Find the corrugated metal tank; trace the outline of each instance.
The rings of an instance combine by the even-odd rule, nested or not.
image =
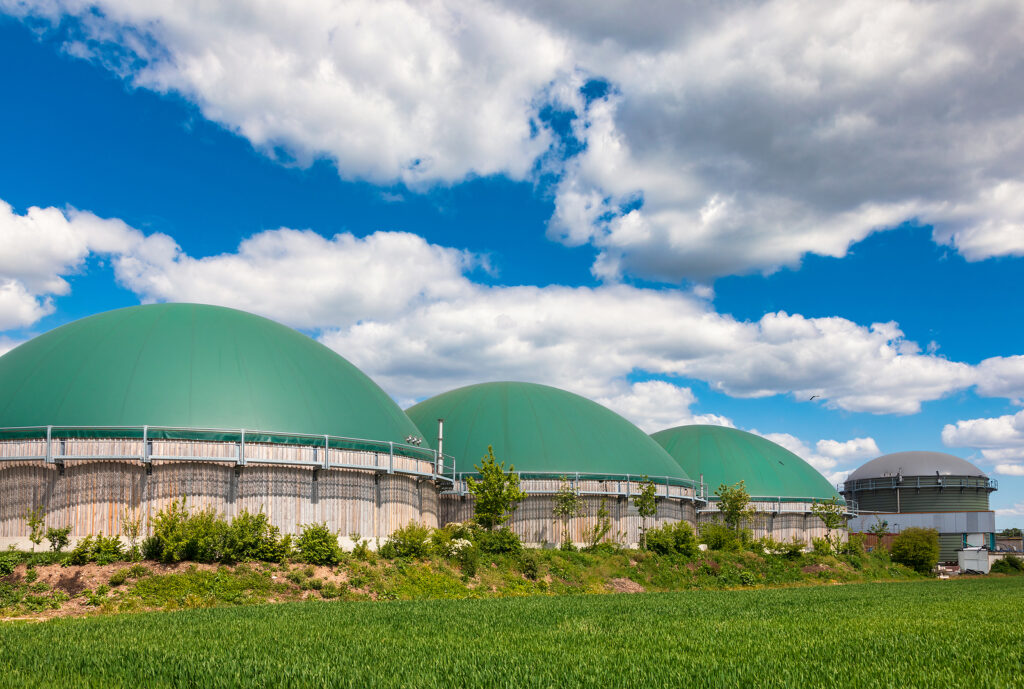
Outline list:
[[[924,512],[947,511],[983,511],[989,509],[989,491],[981,488],[945,488],[941,490],[934,488],[923,488],[919,489],[902,487],[898,489],[889,488],[873,490],[859,490],[849,497],[856,500],[861,511],[876,512]],[[899,493],[897,500],[897,489]]]

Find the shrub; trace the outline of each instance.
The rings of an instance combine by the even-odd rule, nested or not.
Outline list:
[[[327,566],[335,566],[340,560],[340,550],[338,546],[336,534],[328,529],[325,523],[310,523],[302,526],[300,534],[296,542],[296,548],[301,560],[309,564]]]
[[[700,526],[700,541],[708,546],[709,549],[714,551],[725,550],[738,550],[740,547],[740,540],[735,531],[725,525],[716,523],[707,523]]]
[[[65,559],[63,565],[81,566],[91,562],[103,565],[121,561],[125,555],[119,536],[105,537],[102,533],[94,537],[90,535],[80,540]]]
[[[521,552],[522,546],[519,536],[509,528],[505,527],[494,531],[481,531],[477,533],[475,542],[481,551],[493,554],[515,554]]]
[[[410,521],[407,525],[394,531],[389,537],[387,544],[390,557],[425,558],[429,551],[428,540],[431,535],[431,529],[414,521]]]
[[[824,538],[812,538],[812,547],[814,552],[820,555],[829,555],[833,553],[833,543],[826,537]]]
[[[468,577],[472,577],[476,575],[480,558],[480,550],[478,546],[474,545],[463,549],[457,555],[460,568],[464,575]]]
[[[281,538],[279,528],[270,524],[264,512],[252,513],[244,509],[231,522],[225,532],[221,561],[228,562],[259,561],[280,562],[286,558],[290,541],[290,537]]]
[[[531,580],[537,580],[539,573],[539,559],[535,552],[524,551],[522,558],[522,569],[524,576]]]
[[[848,538],[847,542],[844,546],[843,551],[849,555],[863,555],[865,552],[865,544],[866,536],[861,533],[851,533]]]
[[[782,544],[782,555],[788,559],[796,559],[801,557],[807,544],[801,539],[795,537],[789,541]]]
[[[684,521],[674,522],[658,528],[653,528],[647,531],[647,549],[660,554],[680,554],[690,558],[695,557],[698,551],[696,537],[690,524]]]
[[[154,536],[150,536],[142,541],[141,550],[142,558],[146,560],[159,560],[162,552],[160,540]]]
[[[7,552],[0,554],[0,577],[4,577],[12,574],[19,561],[18,553],[14,553],[13,546]]]
[[[345,589],[331,582],[323,583],[323,585],[320,591],[321,598],[328,599],[338,598],[345,594]]]
[[[148,576],[151,572],[149,568],[141,564],[135,564],[128,568],[127,573],[130,578],[139,579]]]
[[[358,540],[358,534],[353,547],[352,554],[356,559],[363,561],[368,561],[372,559],[372,553],[369,548],[369,543],[368,539]]]
[[[890,555],[893,561],[911,568],[920,573],[928,573],[937,565],[940,550],[938,530],[911,527],[902,531],[893,541]]]
[[[159,511],[153,520],[154,536],[158,542],[158,553],[156,559],[169,563],[182,561],[213,562],[219,560],[223,552],[223,545],[228,528],[226,522],[211,509],[190,513],[186,507],[184,497],[180,500],[173,500],[167,508]]]
[[[1014,574],[1020,574],[1024,573],[1024,560],[1012,554],[1006,554],[1003,558],[994,562],[991,567],[991,573]]]
[[[119,536],[115,535],[105,537],[100,533],[94,540],[92,549],[90,555],[90,560],[94,561],[98,564],[103,565],[109,564],[120,561],[124,558],[124,551]]]
[[[110,578],[108,582],[111,587],[117,587],[125,583],[128,578],[128,570],[123,568],[116,571]]]
[[[51,551],[55,553],[60,553],[68,546],[70,538],[71,526],[58,528],[52,527],[46,530],[45,538],[49,541],[50,545]]]
[[[65,561],[67,565],[81,566],[87,564],[90,560],[92,551],[93,541],[92,536],[87,536],[81,539],[71,551]]]

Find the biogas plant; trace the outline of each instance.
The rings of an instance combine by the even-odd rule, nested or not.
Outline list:
[[[874,460],[850,476],[841,495],[806,461],[765,438],[731,428],[687,425],[648,435],[613,411],[571,392],[532,383],[490,382],[459,388],[420,402],[404,412],[378,385],[345,359],[302,333],[261,317],[228,308],[191,304],[157,304],[120,309],[81,319],[36,337],[0,357],[0,547],[28,544],[27,513],[41,507],[49,526],[72,528],[71,537],[120,533],[126,513],[148,520],[183,495],[191,507],[214,509],[229,519],[243,510],[264,512],[283,533],[295,533],[302,524],[321,522],[339,534],[380,540],[412,520],[432,527],[471,518],[474,504],[466,484],[490,446],[498,460],[514,467],[525,495],[509,524],[527,545],[558,542],[562,529],[553,514],[554,496],[566,480],[582,497],[587,509],[571,523],[573,540],[584,541],[601,509],[611,521],[610,535],[626,545],[638,542],[642,521],[632,497],[653,482],[658,510],[647,526],[683,521],[696,525],[719,519],[714,489],[743,481],[755,511],[745,524],[756,537],[810,541],[826,532],[811,506],[834,498],[858,526],[872,517],[856,507],[897,514],[910,525],[955,508],[964,518],[943,520],[944,547],[991,538],[994,525],[987,498],[996,485],[963,460],[934,452]]]

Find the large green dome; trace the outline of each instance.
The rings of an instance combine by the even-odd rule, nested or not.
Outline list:
[[[723,483],[731,486],[743,479],[747,492],[753,497],[774,498],[778,497],[805,500],[829,499],[838,496],[824,476],[798,456],[777,444],[757,435],[731,428],[707,425],[687,425],[660,431],[651,435],[683,468],[690,476],[698,477],[702,475],[710,495]]]
[[[405,414],[372,380],[335,352],[297,331],[261,317],[228,308],[191,304],[157,304],[119,309],[78,320],[38,336],[0,357],[0,427],[47,426],[161,426],[210,429],[246,429],[286,433],[305,433],[401,442],[418,431]]]
[[[408,409],[407,413],[425,438],[436,439],[439,418],[444,419],[444,452],[456,457],[456,470],[470,473],[491,445],[496,457],[525,475],[541,472],[571,475],[577,472],[613,477],[626,476],[670,477],[685,480],[689,478],[663,449],[629,421],[599,404],[564,390],[537,384],[513,382],[497,382],[467,386],[435,396]]]

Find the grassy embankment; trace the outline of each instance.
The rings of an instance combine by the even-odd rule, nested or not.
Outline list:
[[[516,555],[484,555],[470,565],[455,558],[398,559],[386,560],[370,552],[361,560],[348,553],[336,567],[322,567],[300,564],[249,563],[232,566],[178,564],[164,565],[151,562],[69,567],[44,563],[58,559],[46,553],[28,557],[8,576],[0,578],[0,618],[166,610],[295,601],[307,599],[350,600],[394,600],[492,598],[529,595],[754,588],[921,578],[906,568],[889,562],[887,557],[857,556],[822,556],[810,553],[789,557],[741,551],[711,551],[692,558],[627,550],[594,553],[528,550]]]
[[[1003,577],[956,581],[923,581],[901,585],[872,584],[615,596],[539,596],[499,600],[362,603],[305,602],[296,604],[57,619],[42,623],[14,623],[0,626],[0,686],[162,687],[167,686],[339,686],[418,687],[483,686],[534,687],[623,686],[664,687],[1013,687],[1024,677],[1024,577]]]

